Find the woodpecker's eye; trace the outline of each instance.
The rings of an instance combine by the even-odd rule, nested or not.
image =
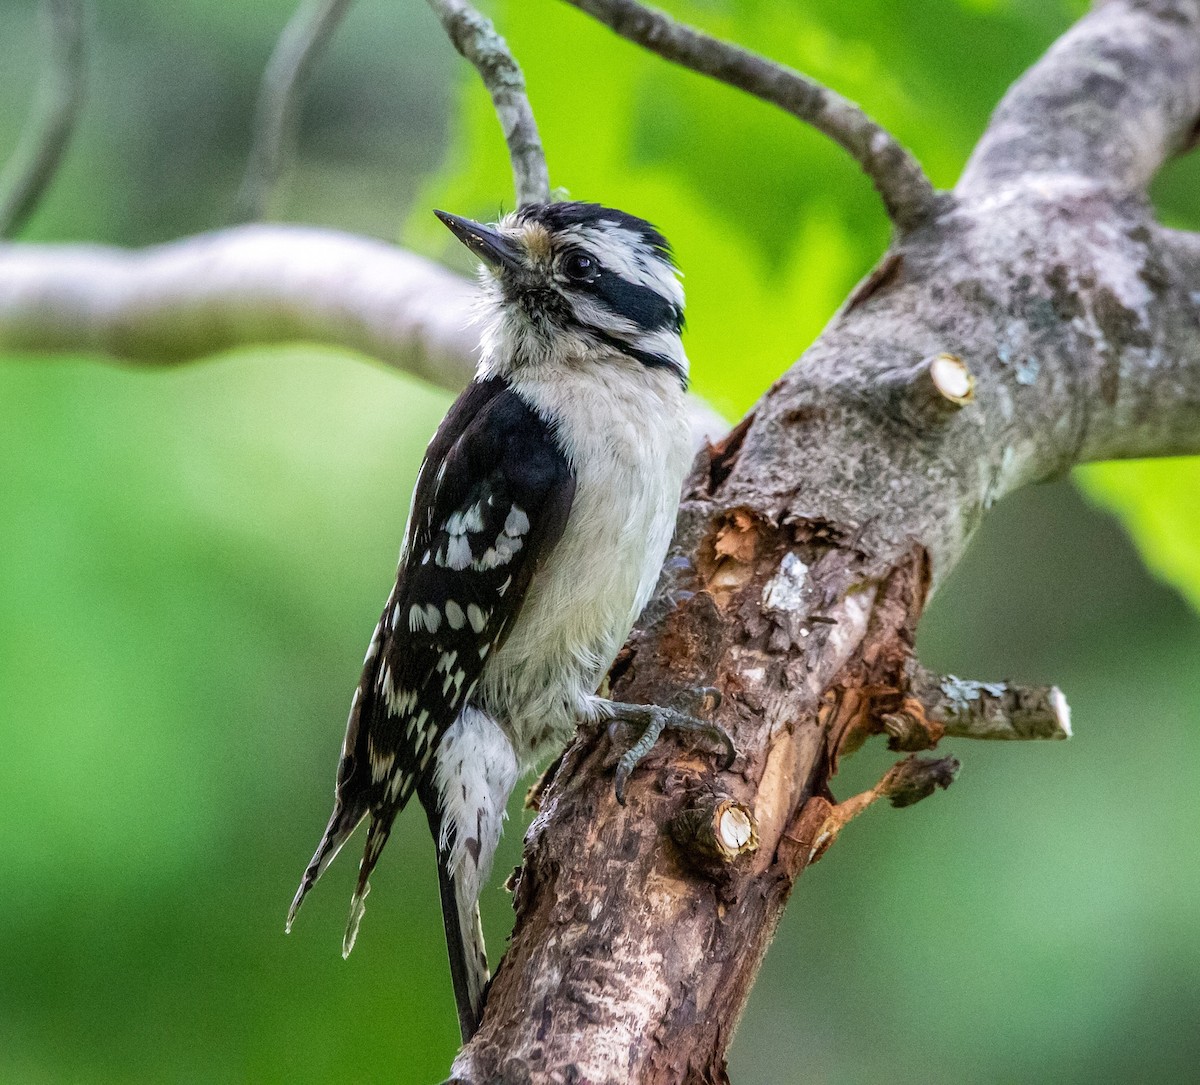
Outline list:
[[[562,266],[564,274],[569,278],[575,281],[586,281],[594,277],[596,270],[596,263],[593,258],[583,252],[571,252],[564,258]]]

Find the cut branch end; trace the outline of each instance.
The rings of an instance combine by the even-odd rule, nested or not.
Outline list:
[[[719,794],[710,796],[685,810],[671,820],[668,826],[669,833],[683,854],[690,859],[718,860],[727,864],[740,856],[755,851],[759,844],[756,821],[749,808],[726,795]]]
[[[911,686],[912,697],[906,700],[906,706],[915,701],[928,720],[944,729],[945,734],[957,737],[996,740],[1066,739],[1072,737],[1070,708],[1062,691],[1056,686],[1022,686],[1003,682],[987,683],[962,679],[952,675],[937,675],[920,668],[915,668]],[[914,711],[902,709],[898,716],[914,715]]]

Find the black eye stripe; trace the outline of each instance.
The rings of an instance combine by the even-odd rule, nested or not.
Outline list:
[[[676,304],[653,289],[633,283],[608,270],[602,270],[584,288],[604,302],[607,307],[615,313],[628,319],[646,331],[655,331],[669,326],[677,331],[682,327],[682,312]]]

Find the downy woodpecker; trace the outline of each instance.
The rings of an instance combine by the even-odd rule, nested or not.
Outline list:
[[[616,769],[619,798],[628,774],[666,726],[706,731],[734,756],[725,732],[673,709],[612,703],[595,692],[652,592],[673,531],[683,478],[693,456],[685,400],[689,366],[681,342],[684,296],[667,241],[651,224],[625,213],[585,202],[526,206],[491,227],[439,211],[438,218],[484,263],[485,321],[479,370],[436,431],[418,475],[395,584],[370,643],[352,704],[337,774],[334,811],[289,912],[288,929],[304,897],[364,817],[371,819],[342,950],[349,954],[363,913],[368,881],[397,815],[416,792],[434,835],[452,976],[464,1041],[478,1026],[488,974],[477,903],[492,862],[508,798],[519,775],[565,744],[580,721],[621,720],[643,729]]]

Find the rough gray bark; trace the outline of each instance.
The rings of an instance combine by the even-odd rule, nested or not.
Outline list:
[[[943,194],[937,217],[902,235],[802,360],[778,381],[728,439],[701,457],[686,488],[676,539],[656,596],[612,678],[620,700],[663,700],[681,686],[714,685],[725,694],[717,719],[734,734],[741,754],[730,772],[718,773],[713,756],[663,747],[633,776],[624,808],[613,798],[608,739],[601,733],[581,734],[544,790],[515,886],[516,930],[492,985],[482,1029],[453,1065],[458,1082],[723,1082],[725,1053],[763,955],[798,874],[827,848],[847,819],[882,793],[903,804],[949,781],[953,765],[910,760],[867,794],[837,805],[827,786],[839,756],[875,732],[911,698],[913,631],[928,595],[953,567],[982,516],[1005,492],[1099,457],[1200,452],[1200,358],[1195,241],[1162,231],[1151,218],[1143,187],[1166,157],[1188,143],[1200,115],[1200,2],[1126,2],[1109,3],[1073,28],[1006,96],[954,194]],[[720,800],[750,812],[758,847],[718,859],[669,832],[681,814]],[[942,352],[961,358],[975,379],[973,400],[949,407],[930,391],[927,361]]]

